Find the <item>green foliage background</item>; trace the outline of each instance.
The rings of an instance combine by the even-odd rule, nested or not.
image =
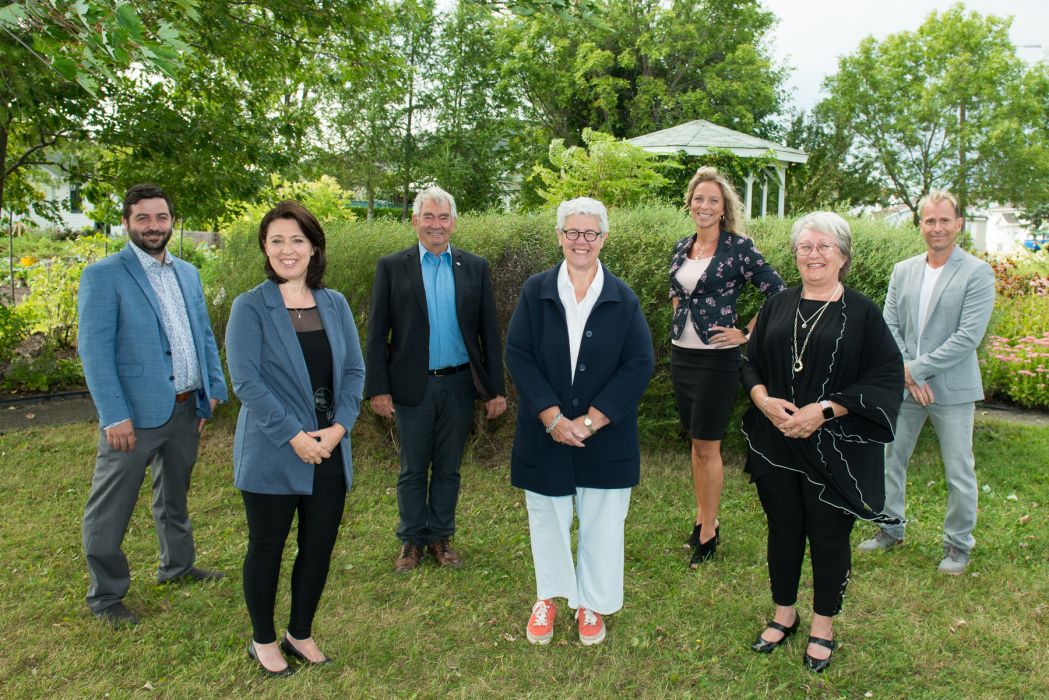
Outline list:
[[[654,340],[658,367],[640,408],[642,434],[652,445],[677,433],[677,419],[671,396],[668,360],[670,311],[668,296],[668,265],[674,241],[695,231],[684,210],[668,206],[640,206],[610,210],[610,234],[600,258],[611,272],[625,280],[638,295]],[[516,305],[521,285],[530,276],[563,259],[554,234],[555,218],[552,209],[526,213],[492,212],[459,216],[452,243],[489,259],[501,326],[505,330]],[[410,227],[394,220],[333,222],[327,226],[327,286],[346,294],[363,339],[366,330],[370,291],[377,258],[413,244],[417,240]],[[920,235],[909,227],[898,229],[876,222],[852,219],[854,262],[847,284],[882,304],[893,264],[924,249]],[[229,231],[213,272],[214,283],[208,291],[212,321],[221,346],[232,300],[264,279],[262,254],[258,246],[257,229],[244,224]],[[800,280],[789,249],[790,219],[767,218],[748,221],[749,231],[768,260],[791,286]],[[764,298],[749,286],[739,301],[740,324],[749,320]]]

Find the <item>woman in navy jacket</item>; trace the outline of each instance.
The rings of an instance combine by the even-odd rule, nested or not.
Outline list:
[[[711,166],[698,169],[686,189],[685,202],[697,232],[676,242],[670,265],[670,296],[674,310],[671,327],[671,366],[674,394],[682,426],[692,438],[690,456],[696,505],[694,525],[689,542],[691,549],[691,569],[715,555],[720,533],[718,513],[723,482],[723,463],[720,448],[739,386],[740,349],[754,325],[756,317],[742,330],[737,327],[736,300],[748,282],[768,297],[786,288],[783,282],[743,231],[742,209],[738,195],[727,179]]]
[[[640,454],[637,427],[637,406],[655,366],[650,333],[635,293],[601,264],[597,257],[608,234],[607,209],[597,200],[581,198],[562,203],[557,211],[557,236],[566,260],[526,281],[507,333],[507,363],[520,399],[511,462],[511,484],[525,490],[538,599],[526,629],[531,642],[544,644],[551,640],[555,610],[552,598],[565,597],[576,614],[581,643],[596,644],[606,636],[602,616],[619,611],[623,600],[623,534],[631,488],[639,482]],[[579,519],[578,566],[573,565],[570,533],[573,517],[573,498]]]
[[[304,663],[325,663],[327,659],[312,638],[312,621],[323,589],[352,477],[350,431],[358,415],[364,379],[364,364],[354,319],[342,294],[323,288],[325,238],[317,218],[297,202],[282,202],[264,216],[259,229],[259,244],[266,257],[265,270],[269,279],[234,300],[226,332],[227,359],[235,393],[242,403],[234,442],[234,483],[242,492],[250,535],[243,570],[244,594],[254,631],[247,651],[269,675],[286,675],[292,671],[280,650]],[[295,513],[298,517],[298,552],[292,574],[291,612],[287,632],[278,645],[272,617],[283,550]]]

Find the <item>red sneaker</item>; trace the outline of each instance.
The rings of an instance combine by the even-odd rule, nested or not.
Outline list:
[[[530,643],[542,645],[547,644],[552,639],[556,608],[550,599],[537,601],[533,607],[532,612],[526,628],[526,634]]]
[[[605,626],[601,615],[591,610],[580,607],[577,612],[577,619],[580,642],[584,645],[594,645],[599,643],[605,639]]]

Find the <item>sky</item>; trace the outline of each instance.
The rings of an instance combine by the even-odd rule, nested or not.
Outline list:
[[[933,10],[944,11],[954,3],[946,1],[918,0],[763,0],[764,5],[779,17],[780,22],[773,32],[772,55],[779,63],[794,68],[787,80],[788,93],[793,96],[793,107],[809,110],[821,99],[821,84],[825,77],[836,72],[839,57],[853,53],[861,40],[871,34],[878,40],[896,32],[916,30]],[[987,15],[1014,16],[1010,37],[1017,46],[1034,45],[1038,48],[1018,48],[1018,54],[1027,61],[1049,60],[1049,0],[968,0],[965,9]]]

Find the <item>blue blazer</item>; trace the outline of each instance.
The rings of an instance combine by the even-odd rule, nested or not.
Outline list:
[[[154,428],[165,424],[171,417],[176,402],[170,344],[163,325],[160,304],[139,259],[129,245],[123,250],[86,267],[80,278],[78,298],[78,349],[88,386],[103,427],[130,418],[135,428]],[[192,265],[173,256],[176,276],[183,296],[204,387],[197,394],[196,411],[198,416],[208,418],[211,414],[210,399],[227,400],[228,395],[217,347],[208,316],[199,274]]]
[[[511,484],[547,496],[574,495],[577,486],[595,488],[628,488],[639,482],[640,453],[637,424],[637,405],[654,370],[654,353],[650,332],[635,294],[624,282],[604,269],[604,285],[585,326],[573,382],[565,311],[556,288],[559,265],[526,280],[507,332],[507,364],[519,397],[515,437],[511,457]],[[585,414],[592,405],[613,421],[586,440],[582,449],[554,443],[537,417],[541,411],[556,404],[569,420]]]
[[[277,285],[267,280],[234,299],[226,331],[227,361],[235,394],[242,402],[234,442],[234,484],[239,489],[253,493],[309,495],[313,490],[313,466],[305,463],[297,456],[289,441],[300,431],[313,431],[318,429],[311,382],[298,339]],[[350,433],[359,413],[365,370],[357,330],[347,300],[338,292],[321,288],[312,291],[331,348],[335,402],[334,420],[346,429],[341,448],[347,488],[352,484],[352,459]]]

